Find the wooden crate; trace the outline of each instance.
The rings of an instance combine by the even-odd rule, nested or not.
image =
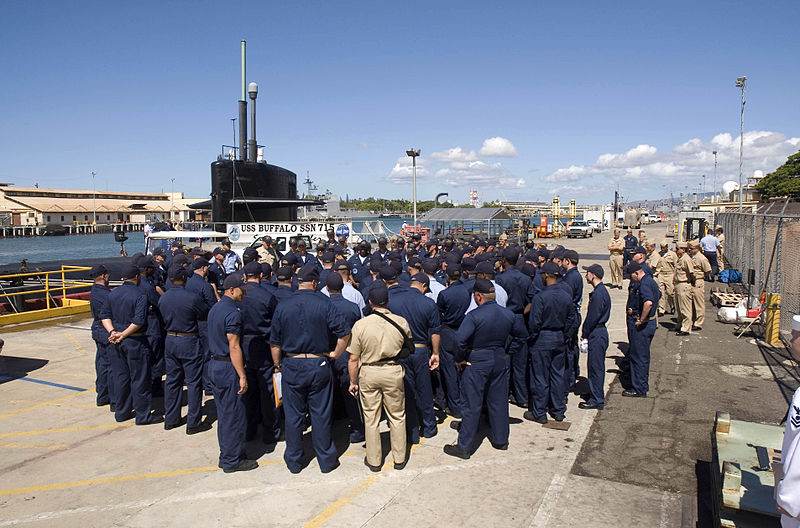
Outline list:
[[[740,294],[727,292],[713,292],[711,295],[712,304],[713,303],[718,306],[725,307],[735,307],[738,303],[742,301],[744,295]]]

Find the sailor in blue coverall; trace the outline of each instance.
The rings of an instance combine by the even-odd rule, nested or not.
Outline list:
[[[163,421],[160,415],[151,414],[152,405],[150,359],[150,353],[146,336],[147,324],[147,298],[139,288],[140,273],[138,267],[129,263],[121,269],[122,284],[110,292],[107,303],[100,313],[103,326],[110,334],[109,341],[115,345],[112,357],[112,369],[115,380],[116,402],[115,419],[119,422],[131,419],[135,410],[135,423],[140,426]]]
[[[232,273],[223,280],[224,293],[221,299],[208,313],[208,342],[211,354],[208,369],[217,410],[218,422],[217,435],[220,448],[219,465],[226,473],[255,469],[258,465],[256,461],[246,458],[244,450],[246,429],[246,418],[243,397],[248,388],[241,345],[241,338],[243,327],[241,314],[237,306],[244,296],[243,277],[240,273]]]
[[[457,364],[463,371],[461,383],[463,404],[462,409],[463,419],[457,427],[459,431],[457,444],[444,445],[444,453],[466,459],[470,457],[473,450],[482,407],[485,399],[491,431],[490,442],[495,449],[507,450],[509,435],[509,410],[508,393],[509,371],[505,356],[510,341],[515,338],[523,339],[528,335],[522,320],[506,308],[500,307],[494,300],[494,285],[488,279],[476,279],[473,294],[478,307],[466,315],[457,332],[458,348],[456,355]]]
[[[286,444],[284,459],[290,472],[295,473],[302,471],[303,447],[303,436],[306,414],[310,415],[312,427],[312,440],[320,470],[325,474],[339,466],[337,451],[331,438],[333,387],[333,375],[329,362],[334,361],[344,352],[350,333],[350,328],[328,297],[316,291],[319,271],[315,264],[301,268],[297,275],[299,289],[289,297],[279,302],[272,321],[270,339],[273,361],[282,374],[282,392],[285,417],[285,432]],[[332,336],[336,339],[336,347],[332,352],[329,348],[329,340]]]
[[[528,325],[533,387],[529,410],[524,413],[523,418],[543,424],[547,422],[547,412],[557,421],[563,421],[566,409],[564,394],[565,342],[577,323],[576,313],[569,294],[556,283],[561,269],[555,262],[546,262],[540,270],[545,288],[535,296],[532,305]]]
[[[200,346],[198,328],[200,319],[207,317],[208,310],[198,295],[184,287],[190,273],[186,268],[178,266],[169,269],[169,278],[173,286],[159,298],[158,304],[165,326],[166,333],[165,348],[165,360],[166,374],[164,386],[165,420],[164,428],[168,430],[178,427],[184,422],[181,415],[182,390],[185,383],[187,389],[188,411],[186,422],[188,435],[210,429],[210,424],[201,422],[202,390],[202,375],[204,359]]]

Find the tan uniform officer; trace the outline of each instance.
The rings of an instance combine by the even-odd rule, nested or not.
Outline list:
[[[689,253],[692,259],[693,267],[694,283],[692,291],[692,304],[694,312],[693,330],[701,330],[704,323],[705,307],[705,278],[707,274],[711,273],[711,267],[710,263],[700,250],[700,246],[698,241],[692,240],[689,244]]]
[[[658,309],[659,316],[669,312],[674,314],[675,308],[675,298],[674,279],[675,269],[678,258],[675,252],[669,249],[667,240],[663,240],[660,244],[660,249],[658,263],[654,271],[657,275],[657,281],[662,294]]]
[[[620,231],[616,228],[614,231],[614,238],[609,242],[608,247],[610,254],[609,265],[611,276],[611,287],[622,288],[622,277],[623,255],[625,244],[624,239],[620,237]]]
[[[655,251],[655,243],[651,241],[646,241],[644,247],[646,251],[646,262],[653,272],[653,276],[657,281],[658,273],[657,268],[660,258],[660,254]]]
[[[691,258],[687,253],[687,242],[678,242],[676,245],[676,251],[677,261],[674,274],[675,309],[676,311],[676,335],[689,335],[692,325],[692,285],[694,281],[694,266]]]
[[[370,290],[369,301],[373,313],[353,324],[351,341],[348,348],[350,355],[348,366],[350,381],[350,393],[354,396],[359,395],[363,411],[366,442],[366,453],[365,464],[374,472],[381,471],[382,447],[379,426],[382,410],[386,415],[389,423],[391,447],[395,469],[402,469],[406,462],[406,426],[404,381],[404,369],[399,360],[394,358],[403,346],[404,340],[413,338],[408,323],[403,317],[390,313],[386,307],[389,299],[387,287],[381,285]]]
[[[718,254],[718,266],[719,270],[724,270],[724,253],[725,237],[722,226],[716,226],[716,237],[719,242],[719,246],[717,250]]]

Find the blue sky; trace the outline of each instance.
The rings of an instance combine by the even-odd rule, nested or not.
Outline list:
[[[799,11],[797,1],[749,2],[501,2],[461,2],[177,2],[5,2],[0,61],[0,141],[4,156],[0,180],[22,186],[91,188],[91,171],[97,171],[97,188],[159,192],[174,187],[194,197],[207,197],[210,181],[209,165],[233,138],[231,123],[240,93],[240,39],[248,42],[248,81],[259,82],[258,142],[267,146],[265,159],[298,173],[298,185],[308,172],[318,186],[343,196],[411,197],[406,147],[422,148],[418,171],[418,199],[449,191],[452,200],[465,202],[469,188],[477,188],[481,199],[550,200],[554,194],[593,203],[610,201],[617,186],[627,199],[643,199],[698,190],[703,173],[711,190],[714,150],[718,151],[718,185],[737,177],[740,93],[733,83],[740,74],[749,77],[745,120],[745,174],[773,169],[800,148],[800,38],[795,24]]]

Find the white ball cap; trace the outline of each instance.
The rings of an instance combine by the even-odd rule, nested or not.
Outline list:
[[[800,315],[794,315],[792,321],[792,330],[795,331],[800,331]]]

